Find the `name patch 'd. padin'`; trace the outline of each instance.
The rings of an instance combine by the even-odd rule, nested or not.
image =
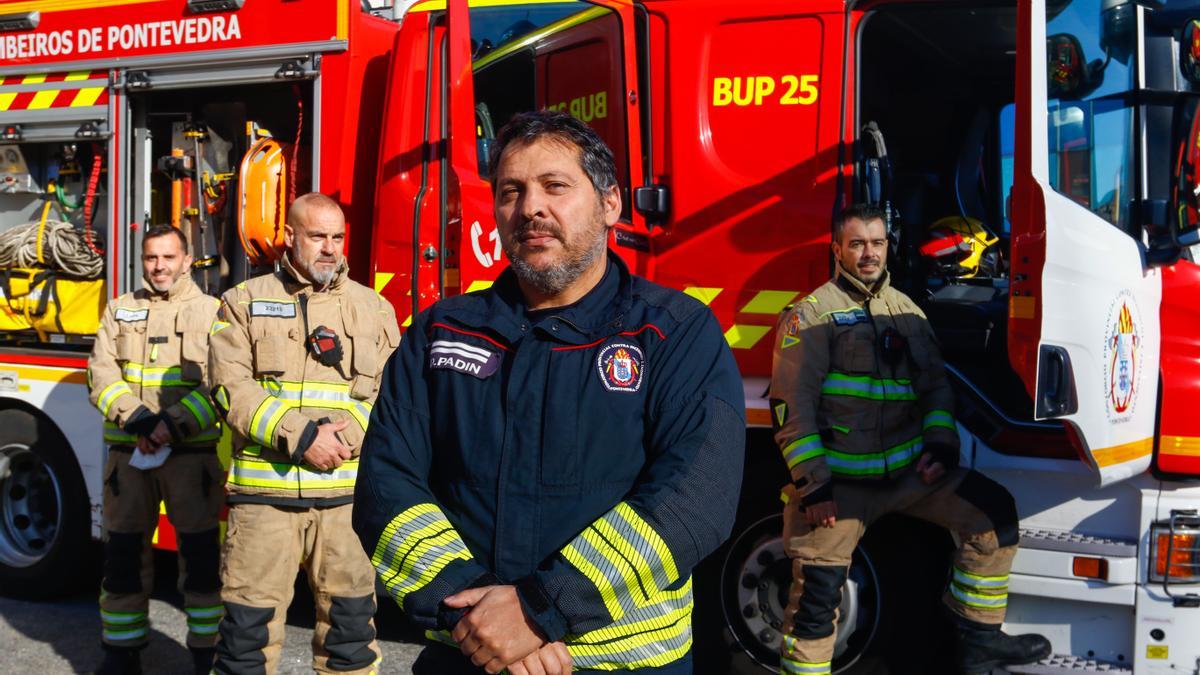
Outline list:
[[[429,368],[434,369],[445,369],[455,371],[481,379],[489,377],[497,371],[500,363],[499,354],[484,348],[458,341],[436,340],[429,345]]]
[[[607,390],[633,393],[639,390],[642,382],[645,368],[645,359],[640,347],[627,343],[612,343],[601,348],[597,357],[597,367],[601,382]]]

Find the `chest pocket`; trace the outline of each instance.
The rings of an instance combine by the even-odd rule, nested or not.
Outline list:
[[[394,321],[384,319],[386,315],[373,308],[369,310],[353,302],[345,304],[343,319],[346,333],[349,338],[351,387],[349,392],[354,399],[369,400],[376,395],[383,366],[382,359],[383,355],[398,346],[400,338],[399,330]],[[389,349],[385,352],[383,348],[384,341]]]
[[[284,374],[287,369],[287,353],[289,345],[289,334],[294,328],[291,320],[272,318],[258,318],[252,320],[250,329],[255,377],[278,376]]]
[[[870,323],[859,323],[854,325],[836,328],[831,356],[831,364],[834,370],[857,374],[870,374],[876,371],[876,338]]]
[[[211,315],[198,305],[181,309],[176,318],[176,331],[181,343],[180,362],[183,380],[203,381],[207,368],[208,346],[208,328],[211,324]]]
[[[145,354],[146,335],[149,312],[148,308],[117,308],[114,313],[117,326],[117,333],[115,343],[117,361],[126,362],[143,363]]]

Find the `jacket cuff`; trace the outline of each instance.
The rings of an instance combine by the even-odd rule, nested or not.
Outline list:
[[[452,630],[466,613],[471,609],[469,608],[452,608],[445,605],[444,601],[439,603],[437,611],[437,623],[440,629],[447,630]],[[461,590],[465,590],[487,586],[499,585],[503,582],[490,572],[485,572]]]
[[[122,427],[125,432],[135,435],[142,436],[148,436],[154,429],[157,425],[160,419],[160,415],[151,412],[147,406],[141,405],[130,415],[128,419]]]
[[[567,619],[557,608],[554,603],[537,580],[536,576],[530,575],[517,580],[515,588],[525,614],[541,631],[546,639],[550,642],[560,641],[567,633]]]
[[[925,442],[924,452],[930,455],[933,460],[940,463],[948,470],[953,469],[958,467],[960,463],[960,455],[959,448],[951,444],[936,442]]]
[[[318,433],[318,424],[314,421],[309,420],[299,435],[296,442],[296,446],[289,455],[292,462],[297,465],[302,464],[304,455],[315,439]],[[279,439],[280,449],[285,452],[288,452],[286,436],[281,435]]]
[[[807,507],[820,503],[833,500],[834,496],[832,482],[826,482],[818,487],[802,494],[799,500],[802,506]]]
[[[185,438],[192,434],[188,432],[186,428],[182,426],[176,418],[178,414],[174,406],[161,413],[160,417],[167,427],[172,439],[172,442],[178,444]]]

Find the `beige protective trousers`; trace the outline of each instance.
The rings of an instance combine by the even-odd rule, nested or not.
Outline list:
[[[809,526],[796,499],[789,500],[784,510],[785,545],[793,566],[793,581],[784,618],[780,671],[788,675],[825,675],[830,673],[836,636],[837,612],[852,555],[868,526],[888,513],[902,513],[949,529],[958,544],[953,560],[952,575],[942,600],[956,616],[967,622],[994,625],[1002,624],[1007,602],[1008,576],[1019,539],[1017,516],[1013,499],[1005,488],[976,472],[956,468],[934,484],[926,486],[915,472],[906,473],[890,484],[838,481],[833,489],[837,510],[836,524],[830,528]]]
[[[375,573],[351,525],[352,504],[313,508],[247,503],[230,505],[221,568],[226,615],[221,624],[214,672],[232,674],[275,673],[281,654],[287,610],[291,602],[297,570],[305,569],[316,605],[312,668],[319,673],[376,673],[381,655],[375,642]]]
[[[146,643],[149,629],[148,605],[153,586],[152,536],[158,524],[160,503],[165,502],[168,519],[176,530],[179,556],[179,589],[183,593],[188,626],[187,645],[191,648],[211,647],[216,639],[217,627],[222,615],[218,571],[219,539],[219,514],[224,501],[224,471],[213,449],[175,449],[161,467],[145,471],[129,466],[132,450],[126,446],[110,447],[104,473],[103,509],[105,532],[105,556],[100,604],[103,643],[119,647],[140,647]]]

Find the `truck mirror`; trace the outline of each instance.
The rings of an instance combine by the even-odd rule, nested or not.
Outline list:
[[[1087,96],[1101,84],[1106,63],[1097,59],[1090,63],[1086,62],[1082,46],[1078,38],[1072,34],[1060,33],[1047,37],[1047,70],[1048,94],[1050,98],[1078,100]]]
[[[1194,85],[1200,85],[1200,19],[1192,18],[1185,23],[1180,42],[1180,56],[1179,60],[1181,73],[1188,82]]]

